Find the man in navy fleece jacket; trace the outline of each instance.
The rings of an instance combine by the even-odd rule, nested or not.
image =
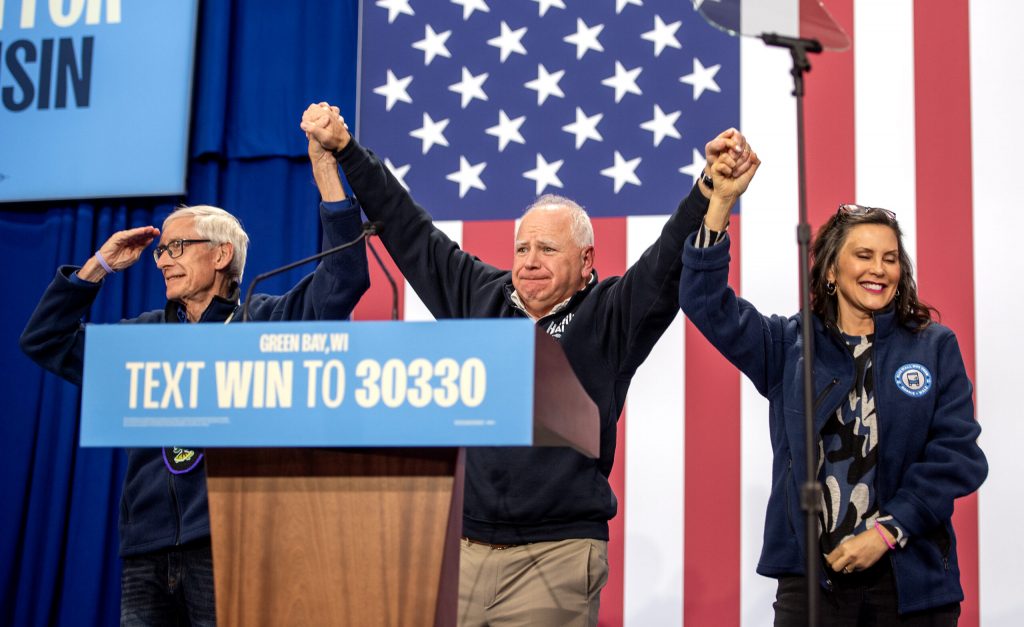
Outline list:
[[[344,122],[325,105],[310,105],[300,127],[334,154],[369,218],[386,224],[380,239],[430,312],[437,318],[529,317],[559,341],[578,378],[599,409],[601,421],[600,457],[592,460],[569,448],[470,448],[467,452],[460,581],[459,624],[596,625],[601,591],[607,579],[608,520],[616,514],[617,502],[608,481],[615,450],[616,425],[633,374],[676,315],[682,249],[686,236],[699,228],[711,193],[704,183],[695,186],[667,222],[660,237],[623,276],[598,280],[594,269],[593,229],[584,210],[568,198],[550,195],[539,198],[524,215],[516,237],[513,270],[496,269],[465,252],[432,224],[430,215],[413,200],[377,157],[351,139]],[[731,128],[707,144],[706,152],[710,162],[727,150],[734,150],[745,166],[748,150],[743,137]]]
[[[81,267],[61,266],[20,337],[23,350],[40,365],[75,384],[81,384],[85,330],[81,322],[97,296],[105,276],[131,267],[153,241],[160,238],[153,255],[166,284],[166,306],[122,323],[227,323],[241,319],[239,293],[249,239],[236,218],[217,207],[200,206],[180,208],[168,217],[161,230],[148,226],[116,232]],[[129,449],[119,522],[120,552],[123,559],[121,625],[166,624],[214,625],[216,621],[205,472],[202,451],[178,447],[159,449]],[[254,295],[248,305],[253,321],[346,319],[369,284],[365,247],[360,244],[325,259],[317,268],[283,296]],[[334,156],[310,142],[310,157],[323,201],[320,208],[324,250],[354,239],[362,232],[359,208],[342,191]]]

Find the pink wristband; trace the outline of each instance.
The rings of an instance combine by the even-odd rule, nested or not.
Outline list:
[[[116,272],[111,268],[102,255],[100,251],[96,251],[95,255],[94,255],[98,262],[105,271],[110,275]]]
[[[886,545],[888,546],[889,550],[894,550],[896,546],[892,543],[890,541],[882,530],[881,525],[876,523],[874,526],[874,528],[882,538]]]

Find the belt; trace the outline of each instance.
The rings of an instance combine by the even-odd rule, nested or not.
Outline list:
[[[486,547],[495,550],[503,550],[523,545],[525,543],[514,543],[510,544],[500,543],[490,543],[473,539],[464,536],[461,538],[470,544],[474,544]]]

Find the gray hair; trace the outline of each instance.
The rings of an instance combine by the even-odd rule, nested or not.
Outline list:
[[[210,239],[212,244],[229,243],[233,246],[233,257],[227,272],[236,283],[241,283],[246,260],[249,238],[238,219],[226,211],[217,207],[205,205],[179,207],[166,218],[163,224],[164,230],[171,221],[190,217],[194,218],[194,228],[201,239]]]
[[[585,209],[573,200],[556,194],[544,194],[538,198],[525,209],[523,216],[536,209],[550,210],[563,209],[569,211],[571,235],[576,244],[581,247],[594,246],[594,233],[591,221]]]

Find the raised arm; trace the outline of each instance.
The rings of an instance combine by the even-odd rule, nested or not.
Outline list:
[[[619,352],[610,356],[617,363],[609,364],[620,374],[630,374],[642,363],[659,337],[677,314],[682,250],[687,237],[699,228],[709,207],[722,207],[728,213],[755,173],[759,162],[743,135],[735,129],[727,129],[706,144],[705,151],[707,162],[706,173],[720,166],[718,175],[722,182],[714,182],[714,191],[700,179],[665,225],[660,236],[609,291],[600,305],[606,310],[602,318],[606,323],[600,332],[621,334],[627,341],[614,344],[621,347]]]
[[[146,247],[160,234],[159,230],[151,225],[115,232],[82,267],[62,266],[44,293],[18,341],[23,351],[39,365],[75,384],[81,383],[84,348],[84,328],[82,321],[98,294],[102,279],[111,272],[123,271],[138,261]]]
[[[432,314],[437,318],[465,317],[469,312],[469,303],[473,295],[485,284],[507,277],[507,273],[482,262],[462,250],[441,231],[434,226],[430,215],[418,205],[375,155],[357,144],[351,137],[342,118],[314,112],[309,116],[304,116],[301,127],[311,138],[319,142],[324,149],[333,151],[367,217],[384,225],[381,240],[405,277]]]
[[[686,315],[719,352],[750,379],[761,394],[766,395],[782,381],[783,337],[788,320],[777,316],[762,316],[751,303],[737,297],[728,284],[730,258],[729,251],[730,241],[727,235],[730,213],[738,198],[746,189],[760,162],[755,153],[750,161],[751,167],[737,177],[733,176],[738,169],[732,155],[727,154],[708,167],[714,187],[708,211],[698,232],[687,239],[683,256],[683,267],[679,289],[679,304]]]
[[[323,259],[312,274],[306,276],[294,287],[282,296],[255,295],[250,308],[253,318],[259,320],[332,320],[347,319],[369,286],[369,278],[365,242],[360,242]],[[322,200],[319,207],[323,236],[321,250],[327,250],[356,239],[363,232],[359,207],[355,200],[347,198],[338,170],[338,165],[334,155],[306,132],[311,169]],[[344,125],[337,108],[323,103],[309,105],[303,115],[303,123],[322,124],[329,118],[334,118]]]
[[[160,234],[160,230],[152,226],[145,226],[116,232],[88,259],[76,273],[77,277],[85,281],[96,283],[102,280],[107,274],[123,271],[138,261],[142,253]]]
[[[321,200],[325,202],[337,202],[345,200],[346,196],[338,171],[338,164],[332,151],[324,148],[322,144],[307,131],[306,135],[308,142],[308,152],[315,181],[321,196]],[[322,129],[330,125],[330,118],[335,117],[347,133],[347,128],[338,108],[322,102],[317,104],[311,104],[303,114],[302,124]]]

